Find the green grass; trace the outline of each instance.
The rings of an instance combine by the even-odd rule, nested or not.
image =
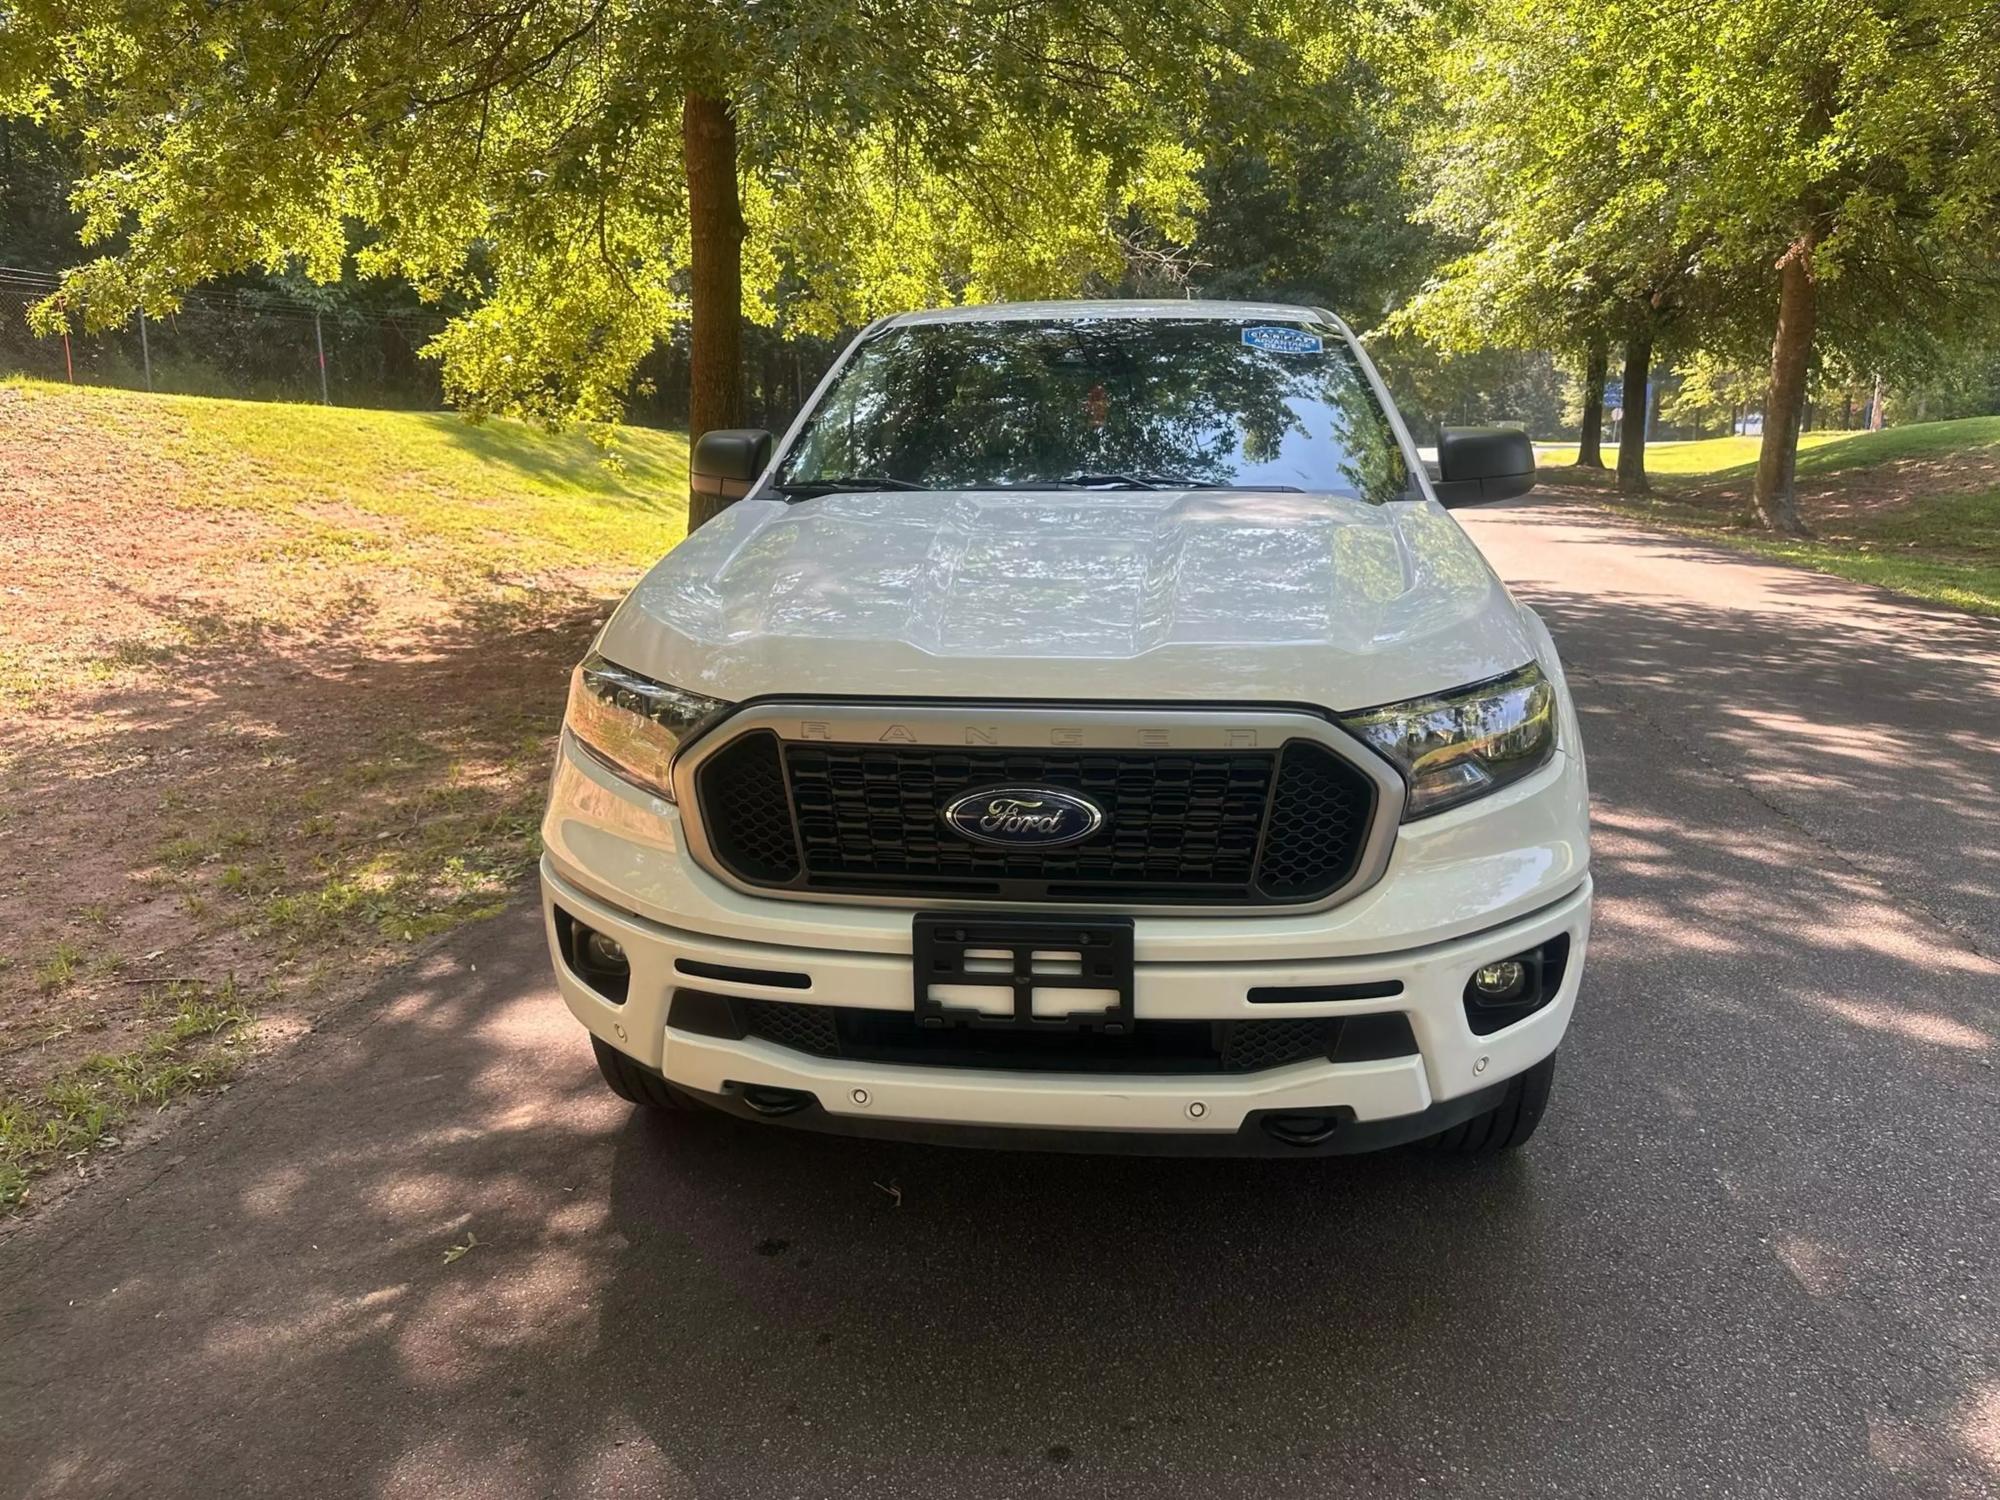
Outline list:
[[[187,1093],[226,1082],[236,1068],[236,1043],[251,1012],[232,978],[214,986],[181,982],[161,987],[162,1002],[174,1007],[146,1042],[128,1051],[96,1054],[61,1072],[36,1091],[0,1095],[0,1212],[15,1208],[25,1201],[32,1178],[67,1160],[75,1161],[113,1142],[112,1132],[138,1109],[163,1105]]]
[[[657,557],[685,529],[686,439],[664,431],[624,427],[598,437],[578,431],[552,435],[504,418],[476,425],[454,414],[386,411],[161,395],[12,379],[0,384],[26,402],[83,422],[113,444],[137,444],[174,463],[187,478],[177,503],[260,512],[281,519],[284,533],[267,548],[278,559],[408,565],[420,539],[431,564],[485,572],[542,568],[554,563],[645,563]],[[114,647],[112,666],[155,662],[162,647],[141,641]]]
[[[60,990],[70,984],[77,974],[83,960],[83,953],[76,945],[65,939],[57,942],[46,959],[37,967],[35,977],[39,986],[46,991]]]
[[[2000,463],[2000,415],[1859,432],[1808,433],[1802,437],[1798,471],[1801,494],[1863,501],[1844,514],[1826,514],[1809,540],[1780,539],[1758,526],[1747,497],[1760,441],[1752,436],[1649,446],[1647,464],[1657,497],[1646,503],[1606,500],[1626,516],[1766,556],[1979,614],[2000,615],[2000,486],[1966,489],[1966,473],[1974,466]],[[1573,461],[1574,453],[1548,449],[1548,463]]]
[[[1652,443],[1647,446],[1646,465],[1650,476],[1683,475],[1711,478],[1753,471],[1760,445],[1759,437],[1731,436],[1693,441]],[[1801,435],[1801,459],[1822,446],[1863,437],[1869,434],[1826,432]],[[1538,445],[1538,457],[1548,465],[1569,465],[1575,462],[1578,450],[1572,445]],[[1602,452],[1607,464],[1615,464],[1615,445],[1607,442]]]
[[[1976,614],[2000,616],[2000,555],[1986,562],[1884,555],[1830,542],[1789,542],[1732,536],[1721,538],[1730,544],[1767,556],[1916,598],[1949,605]],[[2000,505],[1989,524],[2000,528]]]
[[[1911,460],[1948,460],[2000,447],[2000,415],[1886,428],[1875,432],[1820,431],[1801,434],[1798,472],[1801,480]],[[1652,476],[1687,476],[1713,482],[1749,478],[1754,472],[1762,438],[1751,436],[1730,436],[1686,442],[1657,442],[1647,447],[1647,470]],[[1540,450],[1549,464],[1574,464],[1575,449],[1550,445]]]

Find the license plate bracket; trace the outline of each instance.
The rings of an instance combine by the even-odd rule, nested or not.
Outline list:
[[[1133,1026],[1134,926],[1132,918],[1098,917],[1081,920],[1035,915],[971,916],[954,913],[918,913],[913,920],[913,967],[915,1011],[919,1024],[928,1028],[966,1026],[1129,1035]]]

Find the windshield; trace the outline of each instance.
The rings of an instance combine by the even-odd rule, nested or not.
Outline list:
[[[1328,324],[1247,319],[1099,317],[1045,320],[949,321],[890,328],[858,349],[818,406],[777,472],[776,486],[794,497],[834,488],[928,489],[1219,487],[1336,492],[1378,502],[1408,497],[1409,473],[1385,415],[1345,338]]]

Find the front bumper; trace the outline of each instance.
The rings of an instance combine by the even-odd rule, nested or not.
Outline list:
[[[712,1094],[686,1090],[711,1108],[747,1119],[823,1133],[957,1147],[1125,1155],[1280,1157],[1343,1155],[1386,1149],[1427,1139],[1500,1104],[1508,1083],[1504,1079],[1472,1094],[1437,1102],[1419,1113],[1362,1123],[1344,1115],[1334,1127],[1300,1134],[1298,1123],[1316,1124],[1324,1115],[1273,1111],[1251,1112],[1235,1132],[1164,1130],[1003,1127],[868,1118],[829,1111],[816,1102],[801,1111],[773,1117],[749,1105],[742,1090]]]
[[[784,1121],[859,1134],[912,1136],[1031,1147],[1165,1139],[1191,1151],[1263,1149],[1270,1141],[1259,1122],[1310,1116],[1342,1127],[1307,1147],[1358,1150],[1435,1132],[1486,1107],[1498,1085],[1553,1053],[1567,1027],[1583,966],[1592,901],[1588,875],[1533,912],[1445,942],[1345,957],[1201,960],[1149,957],[1143,942],[1134,972],[1137,1019],[1261,1020],[1403,1012],[1419,1053],[1364,1062],[1304,1062],[1253,1073],[1184,1075],[1075,1074],[868,1063],[817,1057],[762,1039],[699,1035],[668,1024],[670,1003],[677,988],[783,1003],[908,1010],[913,1007],[908,914],[902,914],[902,951],[861,951],[705,935],[642,917],[590,893],[548,856],[542,866],[543,905],[559,987],[572,1012],[595,1035],[681,1088],[738,1113],[757,1113],[749,1101],[772,1089],[809,1097],[811,1103]],[[1570,937],[1570,958],[1556,997],[1528,1017],[1488,1036],[1471,1031],[1461,997],[1474,969],[1562,935]],[[625,999],[614,1004],[589,986],[562,958],[557,911],[619,941],[631,964]],[[1256,1005],[1247,996],[1259,986],[1368,986],[1388,980],[1403,986],[1395,997]],[[804,988],[715,977],[717,968],[807,976]],[[1254,919],[1224,920],[1218,926],[1255,927]]]

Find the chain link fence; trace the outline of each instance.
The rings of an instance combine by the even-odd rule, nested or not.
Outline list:
[[[217,288],[188,293],[177,312],[165,318],[139,318],[103,332],[36,338],[27,322],[28,308],[61,284],[53,273],[0,266],[0,377],[18,374],[48,380],[191,395],[409,409],[439,409],[445,404],[437,364],[418,352],[447,323],[444,315],[411,310],[363,311],[342,303],[322,308],[260,290]],[[775,329],[744,324],[743,392],[746,423],[781,430],[790,420],[846,340],[786,337]],[[672,430],[685,428],[688,415],[688,349],[683,328],[640,361],[626,401],[626,421]]]
[[[214,291],[188,295],[177,312],[165,318],[135,317],[120,328],[39,338],[28,329],[27,309],[58,285],[53,274],[0,267],[0,374],[22,374],[49,380],[196,395],[381,407],[436,408],[443,404],[436,365],[417,352],[445,324],[443,317],[418,313],[362,312],[348,307],[321,309],[255,292]]]

